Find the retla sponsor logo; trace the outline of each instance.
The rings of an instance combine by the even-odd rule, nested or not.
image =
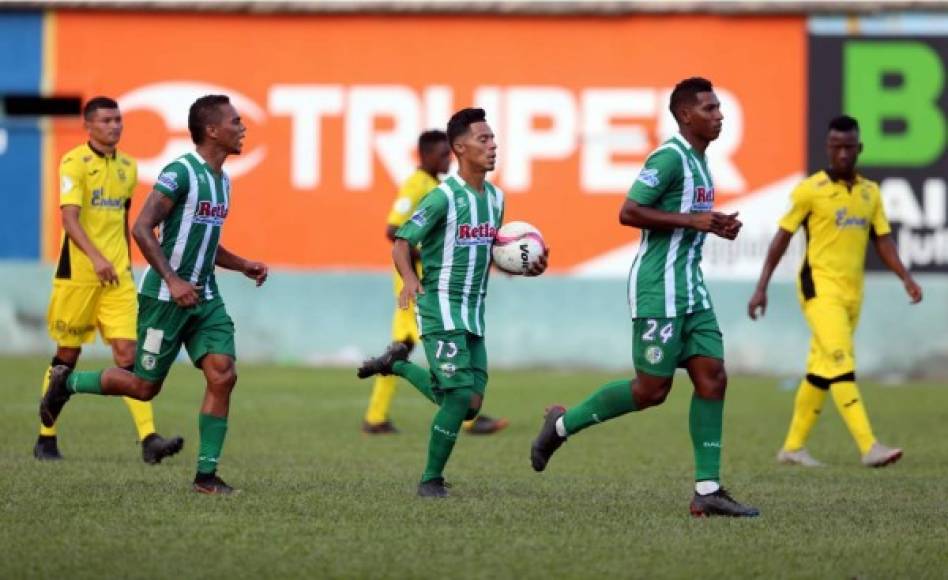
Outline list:
[[[195,217],[194,221],[198,223],[216,225],[222,225],[228,213],[228,209],[226,205],[222,203],[214,204],[208,201],[199,202],[195,213]]]
[[[691,211],[698,212],[707,212],[713,210],[714,200],[714,188],[706,188],[702,186],[695,187],[694,197]]]
[[[470,224],[459,224],[457,231],[457,244],[461,246],[484,245],[492,245],[497,233],[497,228],[493,226],[488,222],[484,222],[476,225]]]

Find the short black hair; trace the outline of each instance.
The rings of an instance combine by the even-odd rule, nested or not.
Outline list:
[[[188,127],[192,140],[196,145],[200,145],[203,141],[205,137],[205,129],[207,125],[219,123],[221,119],[221,114],[219,109],[219,105],[231,103],[229,97],[225,95],[216,95],[212,94],[203,96],[197,99],[191,106],[189,110],[188,121]]]
[[[118,109],[119,107],[118,103],[113,99],[105,96],[96,96],[85,103],[82,112],[83,117],[86,121],[91,120],[95,112],[101,109]]]
[[[833,130],[841,132],[859,131],[859,125],[856,119],[848,115],[840,115],[830,120],[828,127],[828,131],[833,131]]]
[[[479,122],[486,122],[486,114],[483,108],[466,108],[460,110],[453,114],[448,123],[446,135],[450,145],[453,145],[456,139],[468,132],[470,125]]]
[[[444,131],[438,130],[429,130],[424,132],[419,136],[418,143],[418,149],[419,155],[424,155],[430,151],[433,147],[439,143],[448,141],[447,135]]]
[[[690,77],[679,82],[674,88],[670,98],[669,109],[677,121],[678,119],[678,110],[683,106],[690,105],[697,101],[697,93],[706,92],[713,92],[713,87],[712,82],[702,77]]]

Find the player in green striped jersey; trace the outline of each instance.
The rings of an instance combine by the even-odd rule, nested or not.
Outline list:
[[[588,427],[625,414],[661,404],[669,393],[677,366],[686,368],[695,387],[690,410],[690,430],[696,464],[695,491],[690,508],[692,515],[758,516],[758,509],[736,503],[719,483],[723,406],[727,380],[724,364],[722,338],[700,268],[702,246],[708,232],[733,241],[742,226],[736,215],[713,212],[714,188],[704,153],[708,145],[719,136],[724,118],[710,81],[695,77],[681,81],[671,94],[670,109],[681,131],[651,153],[620,211],[620,223],[643,230],[639,249],[630,271],[628,295],[633,321],[633,354],[637,378],[607,383],[580,404],[568,410],[558,405],[548,409],[543,425],[530,451],[534,470],[543,471],[553,453],[571,436]]]
[[[481,407],[488,379],[484,313],[492,246],[504,216],[504,193],[486,180],[486,174],[494,169],[497,146],[482,109],[463,109],[452,116],[447,128],[449,143],[459,162],[459,171],[425,196],[412,216],[396,233],[393,260],[405,283],[398,304],[403,309],[415,303],[420,332],[429,366],[427,370],[407,361],[408,350],[404,343],[394,342],[383,355],[366,361],[357,373],[362,378],[382,373],[403,376],[439,408],[432,423],[427,462],[417,493],[423,497],[447,497],[443,472],[463,422],[475,418]],[[411,247],[421,244],[422,281],[418,279],[411,261]],[[546,268],[545,256],[528,275],[540,275]]]
[[[236,382],[234,326],[218,290],[214,272],[215,266],[241,272],[261,286],[269,275],[267,265],[243,258],[220,246],[221,229],[228,214],[231,200],[230,180],[222,168],[226,157],[240,153],[246,128],[226,95],[207,95],[194,102],[189,110],[188,125],[196,150],[177,159],[163,170],[133,228],[133,235],[150,266],[139,287],[138,338],[134,373],[117,367],[97,372],[73,372],[66,366],[55,367],[51,373],[50,386],[39,407],[43,424],[52,424],[72,394],[81,393],[126,397],[146,401],[155,397],[183,344],[195,366],[204,370],[206,389],[199,417],[200,445],[194,491],[210,494],[228,494],[234,490],[215,474],[226,434],[230,397]],[[156,238],[154,228],[161,230]]]

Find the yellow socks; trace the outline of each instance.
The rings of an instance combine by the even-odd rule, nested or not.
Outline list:
[[[834,401],[841,416],[863,455],[868,452],[875,440],[864,405],[862,401],[860,392],[855,382],[845,381],[832,384],[831,389]]]
[[[48,390],[50,373],[52,366],[48,366],[44,374],[41,390],[41,395],[45,395],[46,391]],[[46,427],[40,424],[40,430],[39,432],[41,436],[56,436],[56,429],[55,425],[52,427]]]
[[[794,411],[789,430],[783,448],[787,451],[795,451],[804,447],[810,432],[819,416],[828,391],[815,387],[805,379],[800,384],[795,398]]]
[[[144,440],[150,434],[155,433],[152,403],[140,401],[126,397],[122,397],[134,420],[140,441]]]
[[[373,424],[381,424],[387,420],[392,399],[395,393],[397,384],[397,377],[393,375],[388,376],[380,376],[376,377],[365,418],[366,423]]]

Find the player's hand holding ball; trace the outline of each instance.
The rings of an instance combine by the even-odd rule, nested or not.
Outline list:
[[[549,251],[539,230],[530,224],[522,221],[515,221],[504,224],[498,231],[492,249],[492,256],[494,263],[500,270],[514,275],[537,276],[542,274],[547,269]]]

